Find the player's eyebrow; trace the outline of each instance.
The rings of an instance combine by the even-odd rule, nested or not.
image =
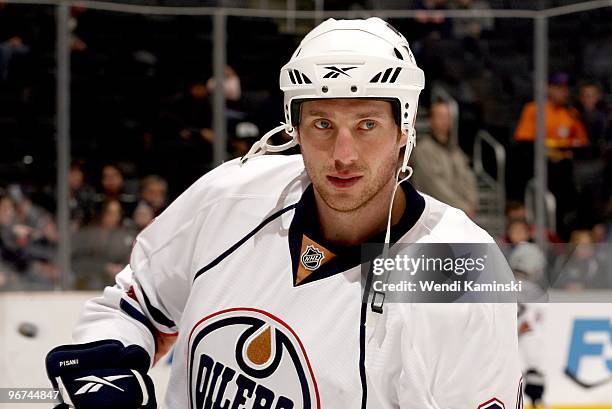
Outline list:
[[[313,110],[306,112],[306,116],[319,117],[329,117],[329,113],[328,113],[324,111],[311,111]]]
[[[369,111],[367,112],[359,113],[355,115],[355,118],[358,119],[374,117],[376,118],[380,118],[384,117],[384,113],[380,111]]]
[[[380,118],[384,117],[384,113],[380,111],[366,111],[368,112],[363,112],[355,114],[353,118],[357,119],[367,118],[371,117]],[[317,117],[326,117],[334,116],[325,111],[318,111],[312,110],[306,112],[306,116]]]

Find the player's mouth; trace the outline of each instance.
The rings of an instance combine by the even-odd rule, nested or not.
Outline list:
[[[338,175],[334,176],[328,175],[327,178],[334,187],[339,188],[347,188],[351,187],[357,183],[362,177],[362,176]]]

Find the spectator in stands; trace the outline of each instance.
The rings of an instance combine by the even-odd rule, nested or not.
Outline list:
[[[99,203],[110,202],[108,201],[116,200],[120,203],[124,211],[130,212],[136,204],[136,196],[128,191],[125,186],[125,182],[123,173],[118,165],[114,164],[106,164],[102,169],[100,182],[102,190],[101,194],[98,194],[97,201]]]
[[[28,194],[18,185],[9,186],[9,194],[15,204],[16,223],[15,228],[20,241],[24,247],[28,261],[54,262],[56,248],[55,247],[58,237],[55,223],[51,215],[43,208],[33,203]]]
[[[472,218],[475,214],[478,198],[475,174],[469,165],[469,159],[457,144],[457,141],[450,140],[452,119],[448,103],[441,101],[435,101],[431,106],[429,112],[429,121],[432,132],[419,138],[413,155],[414,171],[412,181],[416,188],[422,192],[462,210]]]
[[[73,236],[73,248],[72,261],[75,281],[73,286],[77,289],[99,290],[114,282],[114,276],[128,263],[134,237],[133,233],[122,226],[123,210],[120,202],[114,198],[103,203],[101,210],[94,224],[83,228]]]
[[[580,84],[579,90],[577,107],[581,120],[585,126],[590,143],[595,151],[597,158],[601,153],[606,141],[606,131],[609,125],[609,119],[605,105],[602,100],[602,89],[600,83],[593,81],[586,81]]]
[[[569,76],[564,73],[557,73],[550,78],[546,107],[545,142],[547,148],[548,164],[548,187],[555,197],[557,206],[557,220],[558,234],[563,238],[567,238],[567,226],[572,218],[576,217],[576,208],[572,203],[577,194],[573,181],[574,177],[573,161],[574,149],[586,147],[589,142],[584,126],[581,121],[577,110],[569,106]],[[517,141],[534,141],[536,137],[536,105],[534,101],[524,105],[514,136]]]
[[[25,269],[26,264],[19,243],[16,228],[16,213],[14,204],[11,198],[6,195],[0,196],[0,255],[6,266],[13,270],[17,270],[21,271]]]
[[[548,155],[551,161],[557,162],[564,159],[573,157],[570,148],[583,147],[589,143],[586,131],[577,110],[569,106],[569,76],[563,72],[551,76],[548,89],[548,99],[546,105],[546,122],[545,127],[546,131],[545,142],[548,149]],[[523,108],[515,134],[515,140],[520,141],[534,141],[536,137],[536,102],[528,102]]]
[[[70,214],[72,226],[72,230],[76,231],[80,226],[89,222],[93,216],[96,197],[95,191],[92,186],[85,182],[85,175],[82,168],[83,163],[79,161],[75,161],[70,165],[69,177],[70,199],[69,205],[70,207]]]
[[[592,234],[590,230],[576,230],[571,233],[570,243],[567,247],[567,252],[556,259],[554,287],[572,290],[606,288],[608,284],[608,278],[599,258],[597,256],[596,247],[593,242]]]
[[[413,29],[417,31],[410,36],[416,39],[430,39],[434,40],[447,37],[451,34],[452,26],[451,20],[446,18],[443,14],[434,12],[437,10],[444,10],[448,9],[448,0],[417,0],[414,7],[417,11],[415,19],[417,23]]]
[[[183,122],[184,126],[180,133],[181,138],[188,140],[194,137],[197,139],[198,137],[207,142],[212,144],[214,137],[212,130],[212,109],[209,95],[208,86],[202,81],[196,81],[189,86],[189,94],[177,100],[178,116],[184,118]]]
[[[512,247],[520,243],[525,242],[533,242],[533,241],[529,225],[525,219],[512,219],[507,222],[506,231],[506,235],[504,241]]]
[[[226,64],[224,71],[225,79],[223,84],[224,94],[227,101],[233,101],[231,102],[239,101],[241,97],[241,84],[240,79],[237,74],[235,70],[230,66]],[[214,77],[212,77],[207,80],[206,86],[208,93],[212,94],[214,91],[216,86],[216,82]]]
[[[42,208],[32,203],[31,199],[19,185],[11,185],[8,189],[8,195],[3,197],[0,201],[0,249],[6,265],[10,266],[11,270],[19,273],[18,279],[22,281],[20,288],[28,288],[32,286],[47,288],[53,286],[58,278],[58,270],[55,263],[56,247],[58,236],[56,226],[50,215]]]
[[[27,54],[31,48],[24,43],[22,38],[18,36],[14,36],[4,41],[0,42],[0,81],[7,80],[9,73],[9,67],[12,59],[16,56],[21,56]]]
[[[163,110],[153,132],[153,141],[155,162],[149,168],[150,172],[160,173],[172,181],[172,190],[181,191],[192,183],[199,177],[211,168],[214,136],[212,129],[212,109],[205,79],[196,79],[187,85],[185,90],[177,93],[164,102]],[[181,166],[177,166],[175,158],[181,158]]]
[[[137,206],[132,215],[131,223],[134,230],[135,234],[139,233],[153,221],[155,216],[153,209],[148,204],[144,202],[140,202]]]
[[[72,51],[78,53],[86,51],[88,47],[86,43],[80,37],[77,33],[78,33],[79,23],[79,18],[82,14],[86,13],[88,9],[83,6],[72,6],[70,10],[69,28],[70,30],[70,46]]]
[[[493,29],[494,23],[494,19],[491,17],[484,17],[482,18],[457,18],[453,19],[453,34],[455,38],[462,39],[468,38],[476,40],[480,39],[483,31],[488,31]],[[490,4],[485,0],[457,0],[452,4],[452,8],[460,10],[477,10],[481,11],[490,10]]]
[[[14,206],[10,198],[0,191],[0,289],[7,287],[15,269],[10,260],[10,251],[7,246],[6,239],[9,235],[14,218]]]
[[[260,136],[259,129],[254,123],[248,122],[241,122],[236,125],[234,135],[231,139],[232,157],[240,157],[245,155]]]
[[[575,177],[577,188],[580,194],[579,201],[588,205],[582,212],[581,219],[587,219],[591,224],[602,219],[605,213],[605,207],[612,190],[611,186],[606,186],[606,182],[612,175],[612,138],[609,142],[606,132],[612,132],[608,113],[602,99],[602,89],[600,83],[593,81],[587,81],[580,84],[577,108],[585,127],[591,144],[576,156]]]
[[[167,204],[168,185],[165,179],[156,175],[150,175],[143,179],[141,184],[140,199],[152,209],[154,216],[158,216],[165,208]]]
[[[509,238],[510,234],[508,234],[511,227],[516,230],[517,226],[510,226],[515,221],[522,223],[526,223],[528,227],[528,232],[527,234],[529,238],[524,241],[532,241],[536,234],[536,225],[528,223],[528,216],[524,203],[517,201],[509,201],[506,205],[505,216],[506,214],[506,236],[503,240],[504,242],[517,244],[520,241],[515,240]],[[551,243],[560,243],[561,241],[559,237],[550,229],[546,228],[545,232],[547,241]],[[522,234],[515,233],[518,237],[522,236]]]
[[[33,29],[26,26],[23,22],[23,18],[16,18],[20,16],[19,9],[8,7],[6,3],[0,2],[0,81],[6,81],[9,76],[9,70],[12,62],[17,58],[27,55],[30,51],[30,43],[27,38],[28,32]]]

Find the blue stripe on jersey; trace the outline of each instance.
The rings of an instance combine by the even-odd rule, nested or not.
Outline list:
[[[145,306],[148,311],[153,319],[158,323],[167,327],[171,330],[176,327],[176,324],[159,310],[152,305],[149,300],[142,286],[139,286],[144,299]]]
[[[156,332],[157,332],[155,328],[145,315],[143,314],[130,304],[129,302],[122,298],[120,301],[120,309],[124,312],[130,317],[136,320],[141,323],[150,331],[152,335],[154,340],[156,339]]]
[[[195,274],[194,281],[202,274],[211,269],[232,253],[264,227],[269,223],[275,219],[279,217],[286,212],[295,208],[297,204],[293,204],[289,206],[278,211],[274,213],[263,221],[261,223],[245,236],[216,258],[206,266],[202,268]]]

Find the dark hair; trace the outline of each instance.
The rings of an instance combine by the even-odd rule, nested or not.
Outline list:
[[[603,90],[603,88],[601,84],[598,80],[591,79],[588,79],[580,81],[579,86],[579,88],[582,88],[588,86],[594,87],[598,89],[601,93]]]
[[[435,98],[437,99],[432,100],[429,105],[428,108],[428,116],[431,117],[433,108],[436,105],[442,105],[449,106],[449,102],[444,99],[440,98]]]
[[[168,184],[166,180],[162,177],[158,175],[154,175],[149,175],[143,178],[141,181],[140,187],[141,191],[147,186],[154,183],[160,183],[164,185],[167,191],[168,188]]]
[[[508,201],[506,205],[505,212],[506,215],[510,212],[518,209],[525,208],[525,204],[519,201]]]

